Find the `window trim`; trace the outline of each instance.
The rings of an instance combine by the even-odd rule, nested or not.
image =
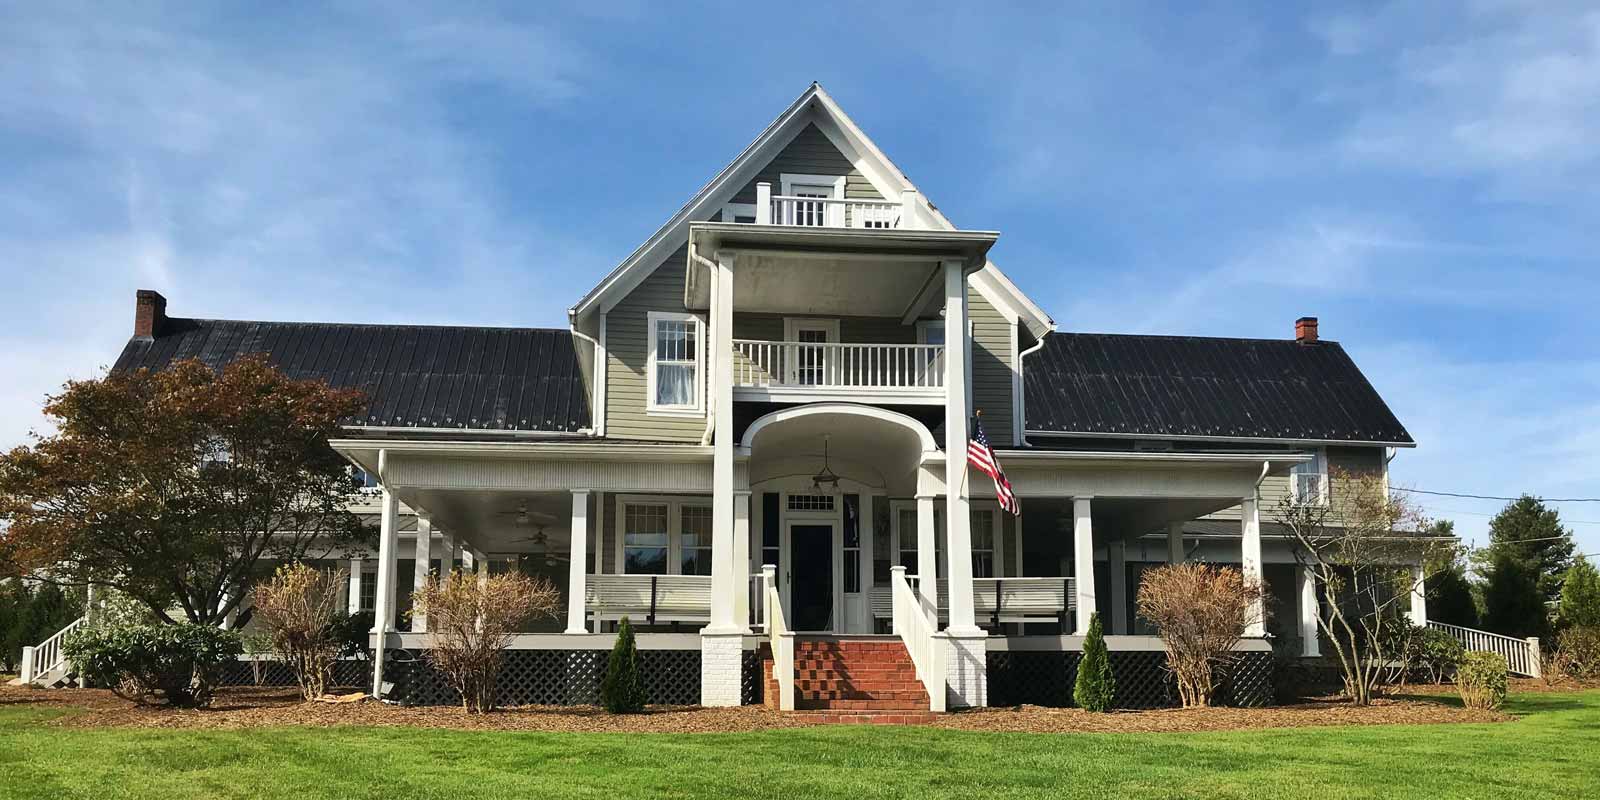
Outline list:
[[[1330,479],[1329,474],[1326,447],[1318,447],[1313,450],[1314,459],[1291,468],[1289,475],[1289,491],[1291,502],[1300,503],[1299,476],[1307,474],[1320,476],[1320,481],[1318,501],[1314,507],[1325,508],[1330,505]],[[1304,472],[1295,471],[1302,466],[1310,466],[1311,470]]]
[[[780,173],[780,194],[784,196],[792,196],[793,188],[796,184],[812,186],[832,186],[832,195],[830,199],[839,200],[844,199],[846,177],[842,175],[826,175],[795,173]]]
[[[698,316],[688,312],[648,311],[647,316],[647,385],[646,412],[653,416],[704,417],[706,386],[705,325]],[[694,363],[696,369],[693,405],[664,405],[657,403],[657,379],[658,323],[663,321],[690,322],[694,325],[695,343]]]
[[[714,499],[708,496],[627,495],[616,495],[613,517],[616,521],[616,545],[611,556],[614,567],[614,574],[654,574],[650,573],[626,573],[626,515],[628,505],[651,505],[667,507],[667,575],[681,575],[683,544],[682,510],[686,506],[714,507]]]

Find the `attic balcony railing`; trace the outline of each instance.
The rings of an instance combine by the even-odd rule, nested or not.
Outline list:
[[[733,381],[735,389],[774,394],[797,392],[879,393],[942,396],[944,385],[944,346],[936,344],[871,344],[784,342],[749,340],[733,340]]]
[[[913,198],[902,201],[830,198],[811,196],[772,195],[770,184],[762,183],[757,186],[756,224],[810,227],[865,229],[892,229],[913,227],[908,221],[914,218]]]

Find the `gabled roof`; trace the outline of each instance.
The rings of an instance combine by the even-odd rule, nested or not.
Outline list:
[[[1040,350],[1028,358],[1024,377],[1026,432],[1105,437],[1192,439],[1240,439],[1415,446],[1410,435],[1337,342],[1134,335],[1051,333]]]
[[[596,333],[595,315],[627,295],[668,255],[686,242],[689,222],[710,220],[758,172],[809,124],[814,124],[847,156],[884,197],[899,197],[902,192],[917,188],[817,83],[813,83],[758,136],[755,140],[569,311],[572,323],[580,330]],[[1011,319],[1022,322],[1035,337],[1055,328],[1053,321],[990,262],[973,279],[984,296]],[[930,201],[926,210],[932,223],[941,230],[957,230]]]
[[[336,388],[358,388],[368,395],[365,413],[345,422],[352,427],[391,427],[512,432],[575,432],[590,426],[589,410],[570,332],[550,329],[338,324],[163,318],[152,339],[131,338],[112,370],[161,369],[179,359],[196,358],[216,370],[248,354],[264,353],[276,367],[295,379],[323,379]]]

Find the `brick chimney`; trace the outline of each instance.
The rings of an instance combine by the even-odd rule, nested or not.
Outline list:
[[[163,328],[166,320],[166,312],[167,300],[156,290],[141,289],[136,292],[136,310],[134,330],[134,338],[150,340]]]
[[[1302,344],[1314,343],[1318,341],[1318,319],[1314,317],[1303,317],[1296,320],[1295,325],[1295,340]]]

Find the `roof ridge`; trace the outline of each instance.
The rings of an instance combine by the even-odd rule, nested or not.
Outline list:
[[[570,329],[562,327],[478,326],[474,325],[411,323],[378,323],[278,320],[253,320],[193,317],[168,317],[167,322],[223,323],[267,325],[282,325],[402,329],[466,330],[471,331],[496,331],[545,332],[571,334]]]
[[[1088,336],[1151,339],[1222,341],[1243,342],[1261,342],[1287,344],[1304,344],[1293,339],[1262,337],[1242,337],[1170,334],[1146,334],[1113,332],[1067,331],[1056,330],[1046,334],[1046,338],[1053,336]],[[1339,340],[1319,339],[1314,344],[1340,344]]]

